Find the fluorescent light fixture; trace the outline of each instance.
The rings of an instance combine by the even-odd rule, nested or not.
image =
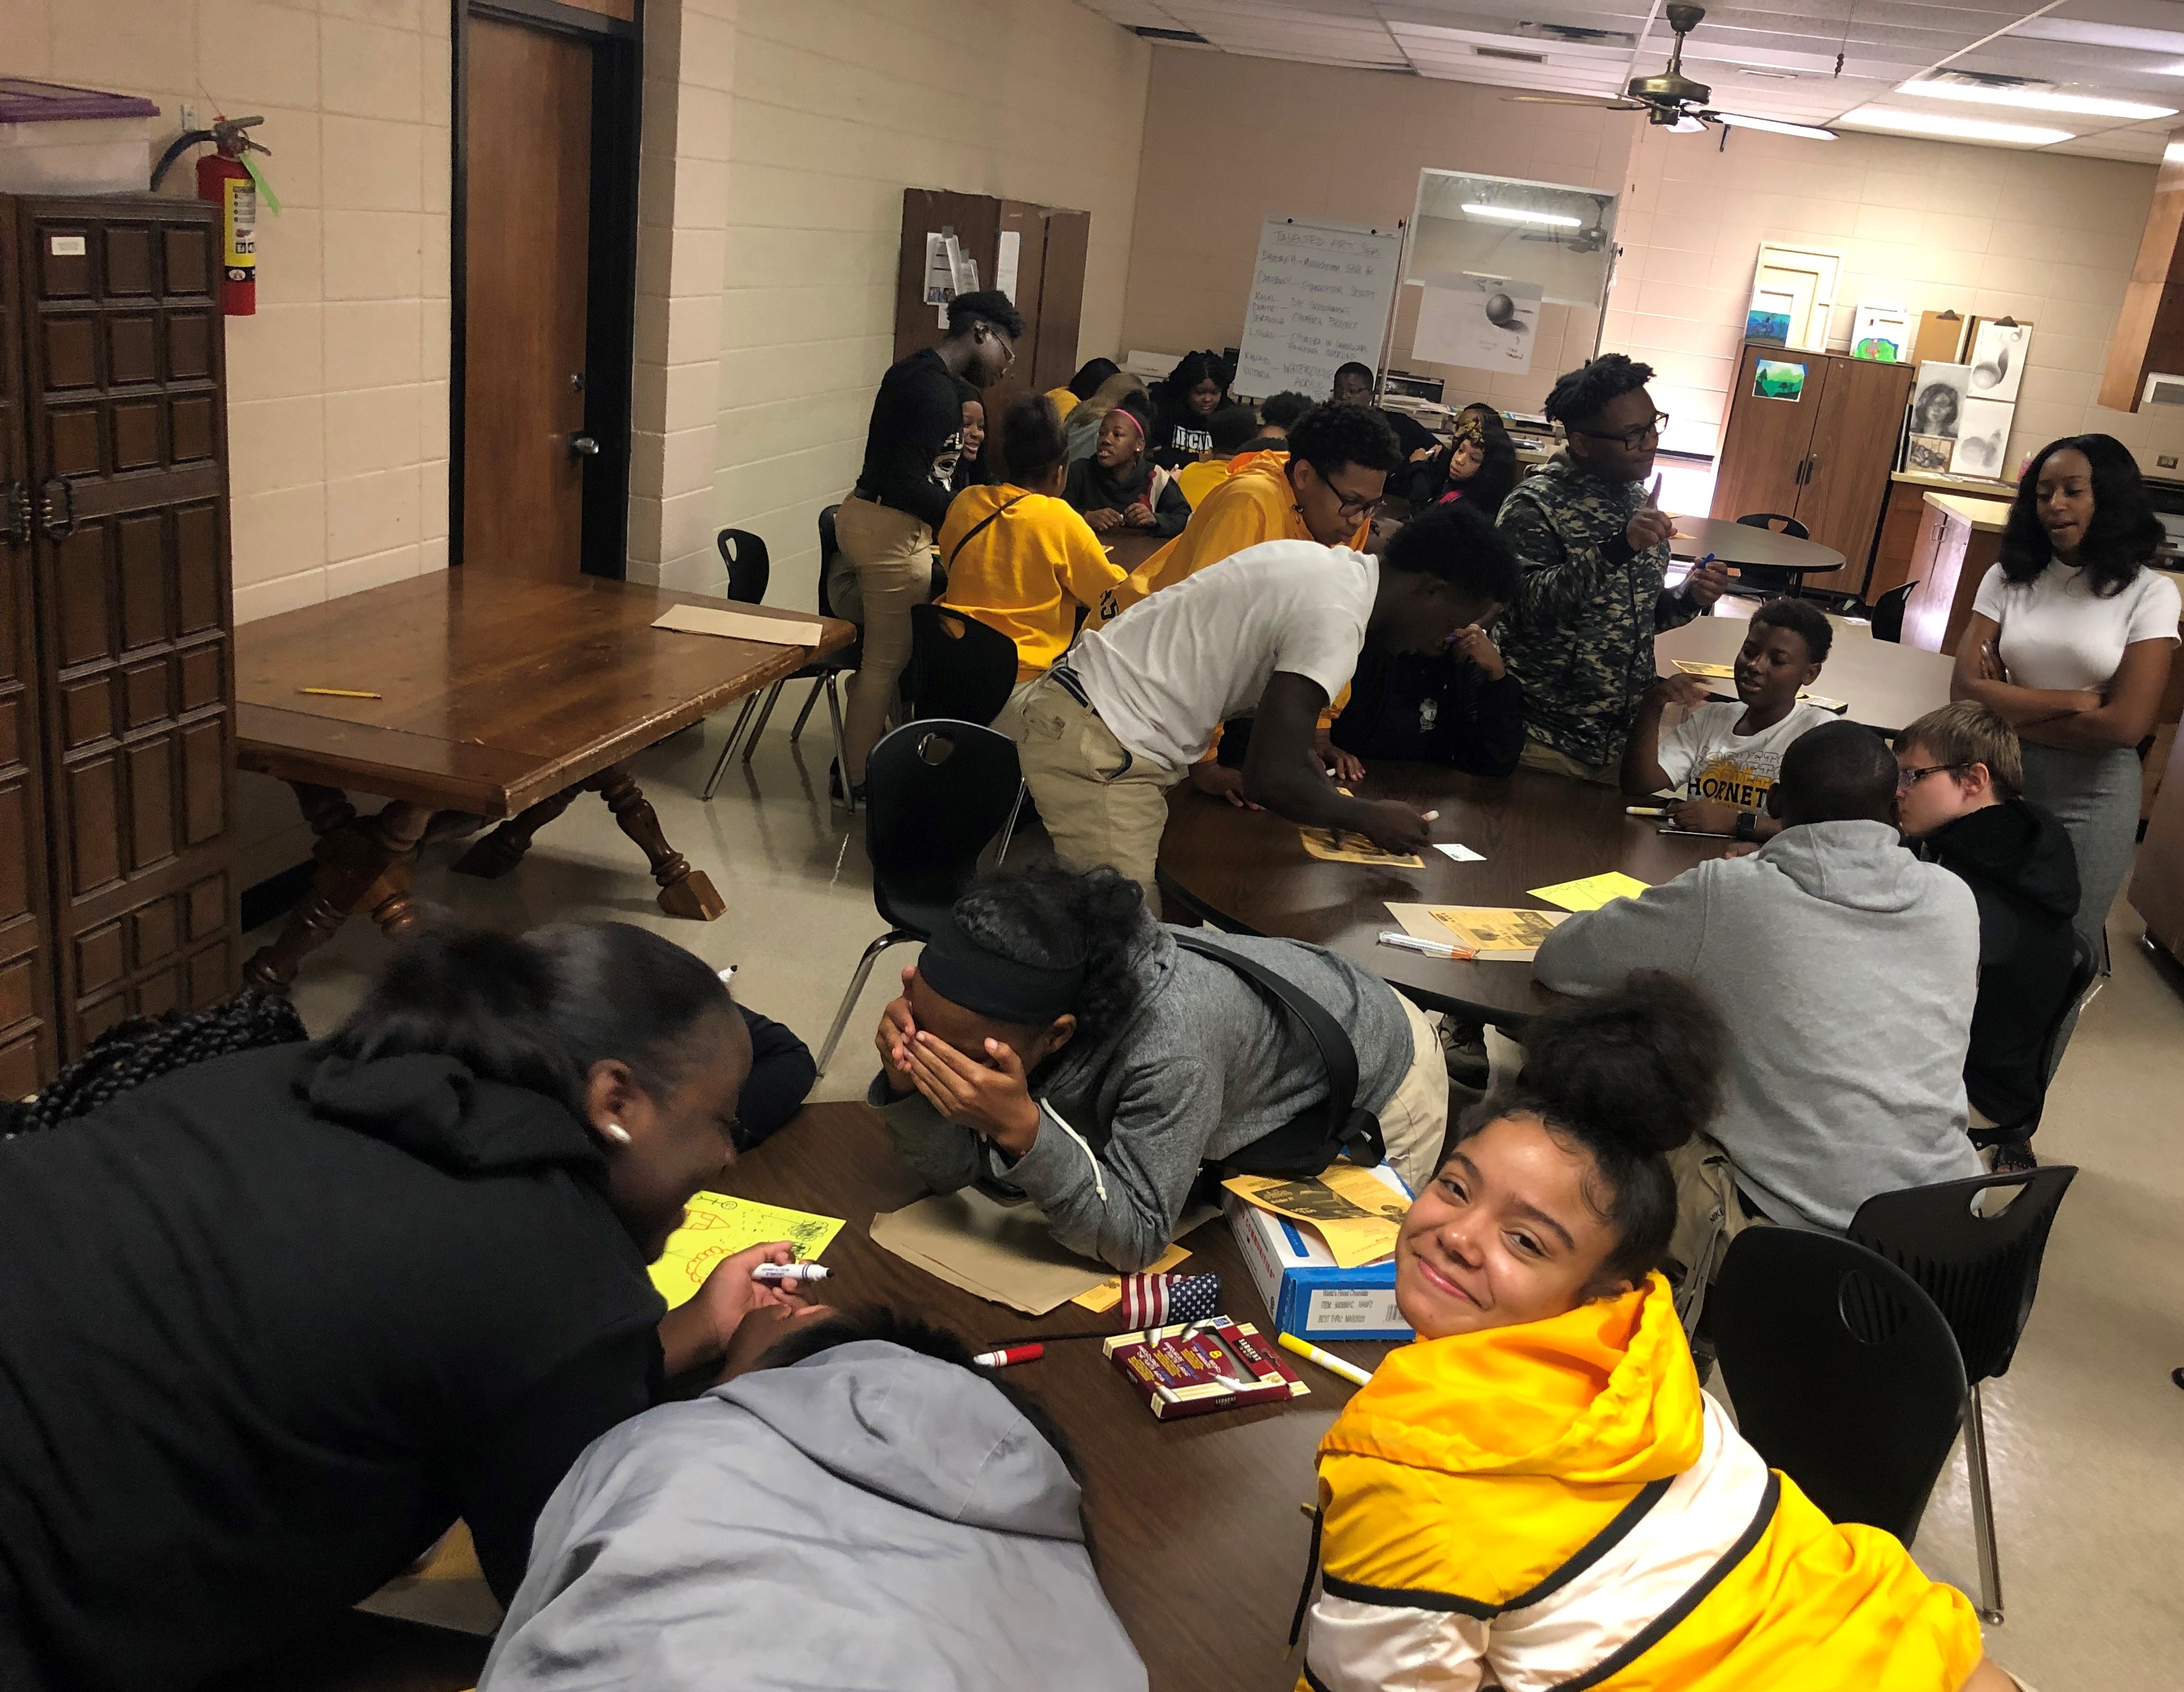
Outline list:
[[[1747,128],[1797,137],[1830,141],[1837,138],[1834,130],[1767,118],[1719,111],[1714,114],[1716,120],[1727,126]]]
[[[2108,47],[2150,53],[2184,53],[2184,33],[2140,27],[2035,15],[2010,25],[2003,33],[2013,37],[2050,40],[2075,44]]]
[[[2075,131],[1973,119],[1883,106],[1869,106],[1836,120],[1838,124],[1942,138],[2037,146],[2048,145],[2075,138]]]
[[[1895,92],[1945,100],[2014,108],[2027,110],[2143,120],[2175,115],[2177,109],[2136,102],[2041,91],[2036,89],[1976,85],[1940,79],[1916,78],[1900,84]]]
[[[1461,209],[1467,215],[1486,220],[1571,228],[1583,227],[1583,220],[1574,216],[1476,203],[1465,203]]]

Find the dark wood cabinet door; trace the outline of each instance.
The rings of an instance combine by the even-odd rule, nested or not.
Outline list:
[[[1085,263],[1089,243],[1089,212],[1048,208],[1045,216],[1045,249],[1041,276],[1033,383],[1039,392],[1067,384],[1077,368]]]
[[[21,422],[21,302],[13,243],[0,238],[0,1098],[14,1099],[36,1089],[57,1067],[58,1046],[53,1014],[53,952],[48,909],[49,865],[44,813],[32,581],[31,479]]]
[[[64,1055],[125,1016],[208,1003],[232,990],[237,966],[236,901],[226,839],[231,805],[232,676],[221,320],[214,209],[193,201],[131,198],[91,200],[25,199],[14,203],[24,353],[23,421],[38,514],[32,548],[41,654],[58,1012]]]
[[[1842,570],[1808,581],[1814,587],[1858,587],[1878,531],[1914,374],[1913,366],[1841,358],[1829,359],[1832,369],[1819,404],[1810,445],[1810,467],[1795,511],[1815,542],[1842,552],[1847,562]]]
[[[1730,520],[1755,514],[1797,515],[1804,478],[1803,466],[1830,381],[1831,360],[1823,354],[1777,347],[1747,346],[1740,362],[1719,457],[1719,466],[1710,515]],[[1754,392],[1761,362],[1798,366],[1805,372],[1801,390],[1771,398]]]

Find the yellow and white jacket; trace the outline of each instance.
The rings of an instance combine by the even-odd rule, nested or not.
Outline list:
[[[1510,1692],[1957,1692],[1981,1660],[1981,1634],[1968,1599],[1924,1577],[1894,1537],[1870,1527],[1834,1525],[1786,1478],[1769,1471],[1699,1385],[1664,1280],[1654,1275],[1641,1289],[1547,1321],[1418,1343],[1392,1353],[1321,1442],[1318,1564],[1300,1692],[1466,1692],[1491,1685]]]

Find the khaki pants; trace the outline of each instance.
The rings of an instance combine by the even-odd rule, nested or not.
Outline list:
[[[1439,1035],[1421,1010],[1401,993],[1396,993],[1411,1031],[1413,1060],[1401,1083],[1378,1113],[1388,1161],[1415,1195],[1437,1174],[1448,1122],[1449,1085]]]
[[[861,612],[863,638],[861,662],[851,682],[844,726],[844,777],[850,785],[862,784],[867,756],[883,732],[899,678],[911,654],[911,609],[926,600],[930,588],[933,531],[919,518],[853,497],[841,503],[836,515],[836,538],[842,554],[854,569],[860,604],[843,613]]]
[[[1709,1284],[1718,1274],[1730,1243],[1747,1227],[1769,1225],[1764,1218],[1748,1215],[1736,1190],[1732,1164],[1724,1148],[1708,1135],[1699,1134],[1667,1155],[1677,1191],[1677,1222],[1669,1255],[1686,1271],[1675,1302],[1688,1333]]]
[[[1080,872],[1106,864],[1139,884],[1149,904],[1155,902],[1155,865],[1167,816],[1167,793],[1187,774],[1184,769],[1139,757],[1123,747],[1093,710],[1049,675],[1017,691],[993,724],[1017,744],[1022,773],[1063,867]]]
[[[1570,776],[1585,781],[1613,786],[1619,784],[1619,765],[1613,763],[1596,765],[1589,765],[1528,736],[1519,761],[1523,767]]]

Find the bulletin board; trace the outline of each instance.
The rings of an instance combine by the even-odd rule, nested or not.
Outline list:
[[[1241,394],[1261,398],[1288,390],[1320,397],[1331,390],[1336,368],[1350,361],[1379,365],[1401,264],[1402,225],[1381,229],[1273,214],[1263,222],[1233,389]]]

